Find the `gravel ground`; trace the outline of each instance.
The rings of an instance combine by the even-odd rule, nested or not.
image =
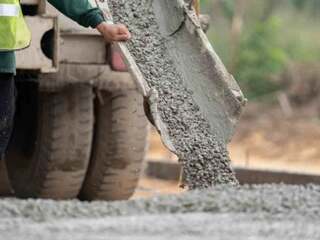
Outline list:
[[[196,238],[207,239],[282,239],[320,239],[320,217],[320,187],[311,185],[306,187],[278,185],[265,185],[263,186],[246,186],[238,188],[225,188],[221,187],[204,191],[195,191],[173,196],[162,196],[144,200],[135,200],[124,202],[94,202],[90,203],[75,201],[66,201],[58,202],[47,200],[28,200],[4,199],[0,201],[0,239],[116,239],[166,239],[171,236],[177,239],[192,239]]]

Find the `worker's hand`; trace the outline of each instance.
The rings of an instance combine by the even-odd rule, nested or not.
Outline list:
[[[104,22],[102,23],[101,23],[97,26],[97,30],[101,33],[106,41],[107,42],[122,41],[126,41],[130,39],[131,37],[131,35],[127,27],[122,24],[111,24]]]

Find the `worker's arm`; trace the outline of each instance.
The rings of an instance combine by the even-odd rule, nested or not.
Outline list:
[[[131,37],[129,32],[125,26],[121,24],[109,24],[104,21],[103,15],[100,9],[93,7],[88,0],[47,0],[62,13],[76,22],[85,27],[89,27],[95,28],[104,36],[105,40],[109,42],[114,41],[123,41],[127,40]]]

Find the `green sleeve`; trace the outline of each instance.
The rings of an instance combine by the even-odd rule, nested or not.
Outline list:
[[[100,9],[93,7],[88,0],[48,0],[50,3],[62,13],[76,22],[85,27],[90,27],[94,28],[99,24],[104,21],[103,16]]]

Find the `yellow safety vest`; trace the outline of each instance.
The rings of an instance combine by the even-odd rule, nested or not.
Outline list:
[[[30,44],[31,38],[31,34],[24,20],[19,0],[0,0],[0,51],[10,51],[22,49],[28,47]]]

